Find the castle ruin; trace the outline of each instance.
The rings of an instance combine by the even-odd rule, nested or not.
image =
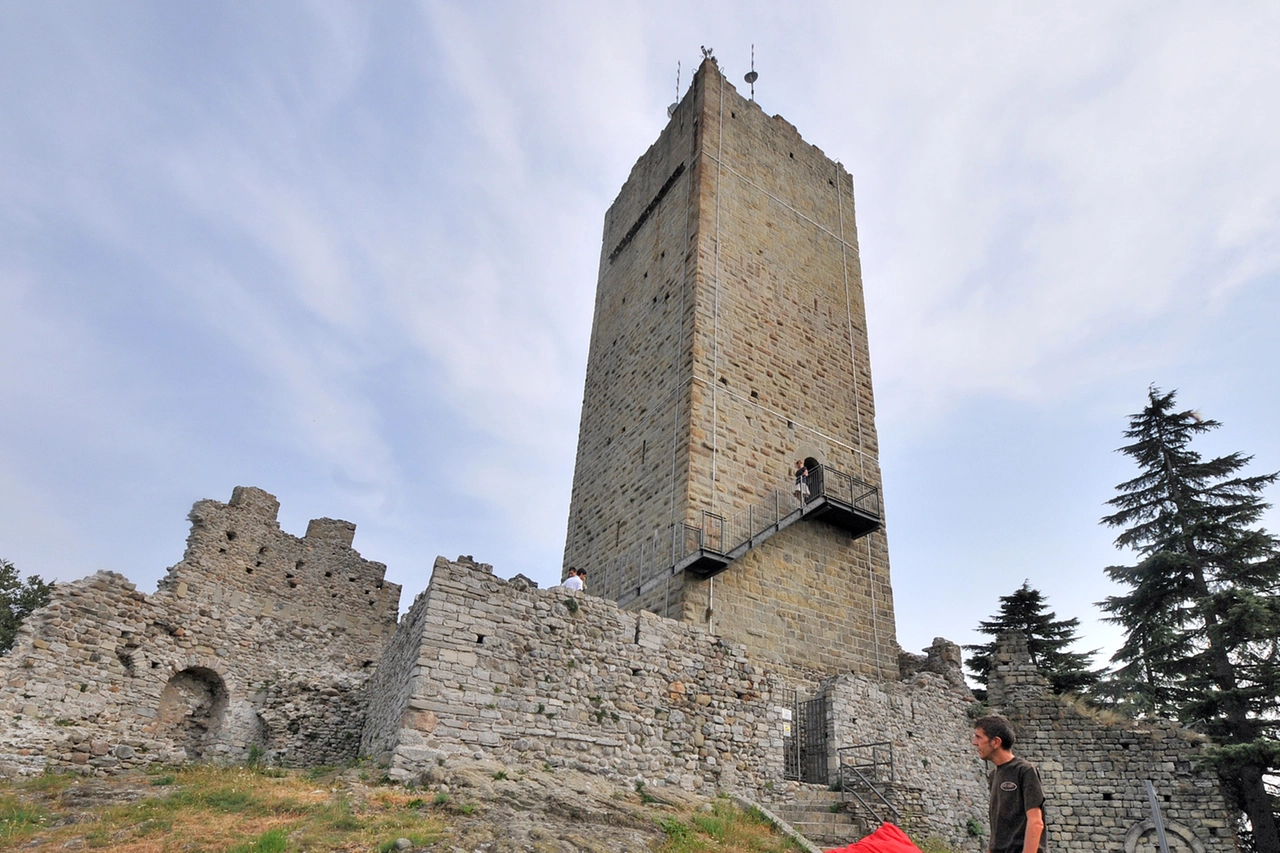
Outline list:
[[[969,745],[974,701],[961,674],[959,647],[939,639],[922,655],[903,654],[895,639],[850,176],[783,122],[737,94],[709,59],[656,144],[639,160],[607,221],[565,561],[590,569],[591,594],[501,578],[473,559],[437,560],[428,586],[399,617],[400,588],[352,548],[355,524],[318,518],[300,539],[279,529],[276,498],[257,488],[237,487],[228,503],[204,500],[194,506],[186,552],[149,596],[112,572],[58,585],[50,605],[33,614],[0,664],[0,775],[30,774],[54,767],[102,775],[157,763],[262,760],[294,767],[370,759],[396,781],[419,782],[441,763],[486,758],[514,765],[570,767],[617,779],[744,795],[767,804],[814,838],[844,843],[881,818],[970,851],[983,849],[987,773]],[[1235,817],[1216,780],[1196,767],[1203,739],[1170,723],[1112,721],[1052,694],[1015,638],[1002,644],[991,678],[991,705],[1012,717],[1022,753],[1040,765],[1046,779],[1050,845],[1059,849],[1154,850],[1147,781],[1156,789],[1171,850],[1235,851]],[[793,495],[793,464],[798,457],[809,467],[808,494]]]

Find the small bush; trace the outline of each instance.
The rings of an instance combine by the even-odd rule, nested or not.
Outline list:
[[[659,820],[659,825],[663,832],[672,840],[681,841],[687,838],[689,834],[689,827],[674,817],[664,817]]]
[[[287,846],[287,832],[282,828],[276,828],[263,833],[254,840],[231,848],[227,853],[285,853]]]
[[[725,836],[728,822],[725,817],[718,815],[696,815],[691,819],[699,830],[717,841],[723,841]]]

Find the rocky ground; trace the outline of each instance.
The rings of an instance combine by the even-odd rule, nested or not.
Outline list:
[[[234,816],[227,835],[197,837],[182,828],[182,818],[169,813],[157,821],[153,805],[178,793],[196,803],[210,796],[180,772],[175,782],[158,786],[156,777],[135,773],[105,777],[49,777],[10,787],[3,794],[11,804],[39,809],[43,816],[22,831],[0,832],[0,849],[90,849],[130,853],[158,851],[247,850],[268,849],[260,841],[263,831],[277,827],[289,850],[385,850],[398,839],[386,819],[387,813],[420,815],[431,822],[431,832],[403,830],[407,837],[392,849],[455,853],[633,853],[655,851],[671,840],[672,823],[690,827],[735,808],[723,799],[716,800],[657,785],[641,787],[566,769],[515,768],[476,760],[431,769],[413,788],[378,784],[376,770],[358,767],[321,776],[297,772],[235,770],[230,777],[219,777],[207,790],[259,791],[274,784],[300,808],[324,808],[339,802],[355,820],[379,825],[376,831],[322,841],[264,807]],[[795,850],[789,840],[757,826],[767,847],[752,842],[751,850]],[[718,843],[716,850],[748,849]]]

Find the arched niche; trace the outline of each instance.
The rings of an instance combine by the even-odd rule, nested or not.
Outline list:
[[[1160,849],[1153,819],[1147,819],[1136,823],[1129,829],[1124,844],[1124,853],[1159,853]],[[1205,853],[1205,847],[1189,828],[1176,823],[1165,822],[1164,829],[1170,853]]]
[[[156,715],[157,733],[171,739],[183,749],[190,760],[204,759],[215,742],[226,718],[228,703],[228,692],[221,676],[210,668],[196,666],[182,670],[171,677],[161,692]]]

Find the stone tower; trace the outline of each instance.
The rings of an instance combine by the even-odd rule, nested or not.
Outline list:
[[[894,612],[880,500],[880,474],[851,176],[784,121],[739,95],[712,59],[705,60],[665,129],[636,165],[606,216],[564,563],[587,569],[588,590],[622,604],[703,625],[769,659],[816,673],[850,671],[893,677],[898,672]],[[806,493],[795,496],[795,460],[807,464]]]

